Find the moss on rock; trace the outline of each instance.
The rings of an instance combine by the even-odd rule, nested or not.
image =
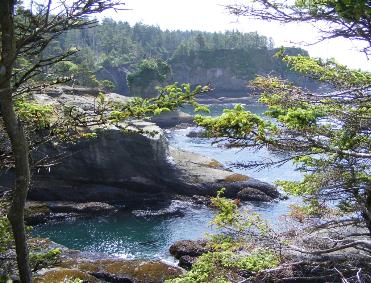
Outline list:
[[[85,282],[93,283],[97,282],[101,282],[101,281],[85,272],[78,270],[62,268],[54,268],[56,269],[49,270],[42,274],[43,275],[35,276],[35,277],[33,281],[35,283],[57,283],[68,282],[68,280],[79,279],[83,280]]]
[[[223,181],[228,182],[241,182],[246,181],[250,178],[249,177],[241,174],[236,173],[234,174],[229,175],[223,179],[225,180]]]
[[[146,261],[135,260],[131,261],[123,262],[118,262],[111,264],[106,267],[106,271],[111,274],[118,275],[123,275],[133,279],[135,282],[142,283],[159,283],[163,282],[168,279],[172,279],[177,277],[182,274],[182,271],[178,268],[170,266],[162,262],[158,261]]]
[[[223,164],[218,161],[214,159],[208,163],[207,166],[208,167],[210,168],[221,169],[224,167]]]
[[[125,260],[108,259],[93,261],[80,261],[77,259],[73,259],[62,262],[61,266],[68,269],[79,270],[96,276],[99,278],[110,278],[115,280],[127,278],[138,283],[161,283],[168,279],[172,279],[177,277],[183,273],[182,269],[167,264],[160,261],[153,261],[131,260],[123,261]]]

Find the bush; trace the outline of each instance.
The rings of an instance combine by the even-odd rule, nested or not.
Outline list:
[[[13,238],[9,221],[8,220],[6,217],[0,217],[0,253],[4,253],[9,247],[13,240]]]
[[[61,259],[60,257],[61,255],[61,249],[57,248],[51,250],[46,253],[38,254],[30,254],[30,264],[33,271],[36,271],[43,268],[47,267],[52,266],[59,263]]]

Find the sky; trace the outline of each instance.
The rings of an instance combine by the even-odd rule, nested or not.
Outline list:
[[[284,25],[273,22],[251,20],[244,17],[237,17],[229,14],[222,5],[237,3],[247,3],[249,0],[134,0],[126,0],[124,7],[131,10],[113,12],[115,11],[107,11],[101,14],[100,18],[107,17],[111,17],[116,20],[126,21],[133,25],[138,22],[150,25],[156,25],[163,29],[176,30],[197,30],[213,32],[215,31],[238,30],[241,32],[252,32],[256,31],[260,34],[273,38],[276,46],[294,46],[301,47],[307,50],[312,57],[330,58],[334,58],[340,63],[345,64],[352,68],[359,68],[371,71],[371,59],[368,61],[365,54],[359,51],[360,44],[356,42],[345,39],[334,39],[311,45],[319,39],[319,34],[316,28],[309,24],[297,24]]]

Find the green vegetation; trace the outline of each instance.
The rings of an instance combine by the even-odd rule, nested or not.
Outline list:
[[[69,31],[53,41],[49,47],[43,52],[47,55],[52,55],[58,52],[79,49],[79,53],[74,53],[65,60],[56,64],[48,69],[48,73],[55,74],[61,77],[72,76],[74,83],[84,86],[95,87],[105,87],[109,83],[111,90],[126,94],[129,90],[134,96],[139,96],[141,91],[147,90],[151,82],[156,82],[155,86],[161,84],[170,73],[170,69],[179,63],[192,68],[202,67],[207,68],[228,68],[236,75],[243,79],[252,78],[256,72],[269,72],[273,69],[286,72],[285,65],[276,60],[272,60],[272,54],[273,44],[272,40],[253,32],[249,33],[242,33],[238,31],[217,32],[213,33],[197,31],[176,31],[162,30],[158,27],[145,25],[140,23],[131,26],[125,22],[116,22],[110,19],[104,19],[100,24],[89,29]],[[296,49],[297,54],[307,54],[302,49]],[[150,87],[150,92],[154,93],[154,87]],[[40,77],[45,80],[49,78]]]
[[[30,256],[30,264],[33,271],[36,271],[47,267],[57,265],[55,264],[60,263],[61,259],[61,253],[62,253],[61,249],[57,248],[49,250],[45,253],[31,253]]]
[[[278,183],[284,190],[292,194],[303,196],[306,202],[311,208],[305,210],[310,211],[317,209],[335,210],[334,200],[339,214],[348,216],[351,220],[334,220],[340,225],[353,225],[357,223],[366,226],[371,233],[370,216],[371,212],[370,201],[370,148],[371,140],[368,130],[370,126],[368,117],[370,116],[369,87],[371,83],[371,73],[355,70],[351,70],[332,61],[323,61],[301,56],[295,57],[282,55],[284,60],[295,70],[303,73],[308,76],[330,84],[334,90],[326,94],[320,94],[310,93],[298,87],[274,77],[257,77],[250,85],[260,91],[261,95],[260,101],[268,106],[268,111],[264,114],[274,120],[264,119],[245,110],[242,106],[238,105],[232,110],[225,110],[221,116],[214,118],[197,116],[196,120],[199,125],[206,128],[210,136],[228,137],[233,146],[243,146],[254,147],[265,145],[275,150],[291,153],[290,157],[277,163],[280,164],[293,159],[305,176],[302,181],[291,182],[283,181]]]
[[[83,283],[84,281],[83,280],[78,278],[73,278],[75,279],[68,279],[66,283]]]
[[[0,253],[2,253],[6,252],[9,247],[12,243],[13,239],[11,229],[10,224],[7,218],[5,217],[1,217],[0,220]]]
[[[212,252],[201,255],[188,273],[183,277],[166,281],[166,283],[202,283],[206,282],[221,283],[228,283],[233,282],[228,278],[233,278],[233,274],[231,271],[238,269],[256,272],[266,269],[272,268],[278,265],[279,261],[276,255],[270,251],[261,250],[257,250],[246,256],[238,255],[232,252],[225,251],[223,252]]]
[[[165,281],[168,283],[189,283],[194,282],[198,283],[211,282],[219,283],[220,282],[229,283],[237,275],[236,271],[247,271],[253,273],[278,266],[280,262],[280,259],[276,252],[267,248],[263,248],[256,244],[257,237],[269,234],[269,227],[260,219],[259,215],[251,213],[248,211],[240,211],[234,201],[227,199],[222,196],[224,190],[221,190],[216,197],[211,199],[213,207],[217,209],[218,213],[211,223],[223,232],[219,234],[211,235],[207,245],[214,251],[201,255],[193,265],[190,271],[182,277],[176,279]]]
[[[167,76],[171,73],[171,69],[169,65],[165,62],[161,60],[149,59],[145,59],[140,62],[137,71],[127,75],[127,80],[128,86],[130,90],[132,95],[145,97],[150,90],[147,90],[153,83],[158,85],[165,82]],[[156,96],[153,93],[152,96]]]

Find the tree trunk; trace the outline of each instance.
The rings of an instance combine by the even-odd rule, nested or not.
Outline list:
[[[18,268],[21,283],[31,283],[31,271],[29,263],[29,257],[24,220],[24,209],[30,181],[29,157],[28,144],[21,122],[17,117],[14,107],[11,88],[11,79],[13,67],[16,56],[16,47],[14,31],[14,10],[15,0],[2,0],[0,3],[0,15],[1,37],[2,44],[0,66],[0,103],[1,115],[4,122],[5,128],[11,142],[12,152],[15,162],[15,174],[16,178],[12,201],[8,215],[9,220],[11,225],[15,242]]]
[[[12,97],[10,92],[0,94],[1,112],[3,121],[8,135],[11,141],[13,155],[15,159],[15,174],[16,176],[15,187],[13,191],[13,196],[8,216],[12,229],[15,242],[18,268],[20,279],[22,283],[31,283],[31,271],[29,263],[29,257],[28,248],[26,240],[26,232],[24,222],[24,209],[30,181],[30,175],[28,153],[28,145],[21,123],[17,119],[13,106]]]

